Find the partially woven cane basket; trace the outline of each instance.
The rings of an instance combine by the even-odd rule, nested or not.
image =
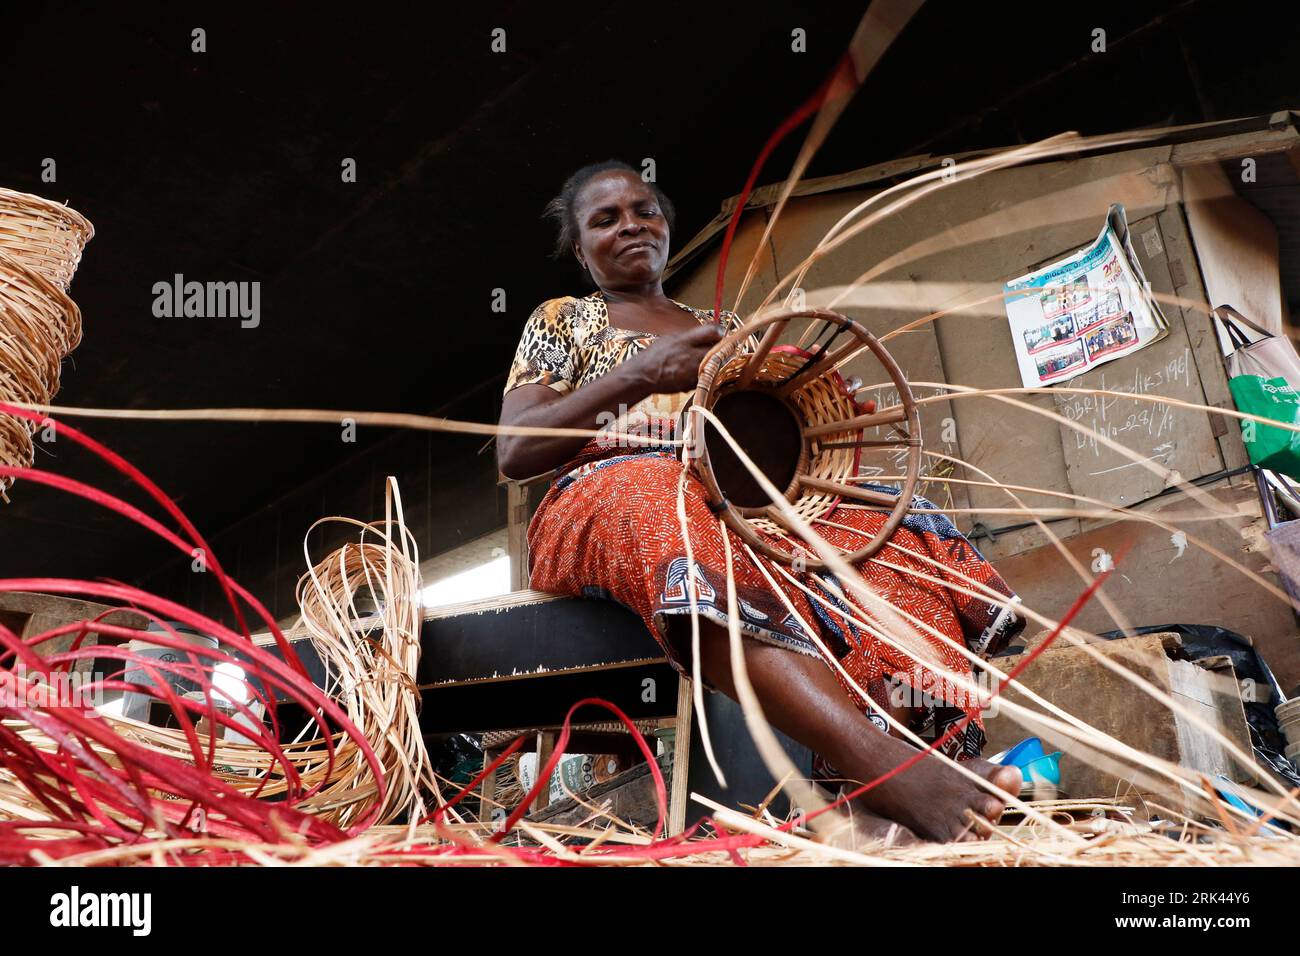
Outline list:
[[[59,389],[61,361],[81,342],[81,312],[66,293],[86,245],[94,232],[92,224],[76,211],[37,196],[0,188],[0,402],[48,404]],[[0,465],[23,468],[32,464],[34,453],[32,439],[37,423],[9,415],[0,415]],[[8,502],[7,492],[14,479],[0,475],[0,499]]]
[[[871,556],[886,543],[907,513],[920,470],[922,452],[919,413],[905,375],[882,344],[853,319],[828,310],[800,310],[754,320],[720,341],[705,358],[692,404],[712,412],[800,518],[807,522],[825,517],[846,501],[889,513],[885,522],[865,546],[852,551],[836,549],[852,564]],[[759,552],[784,563],[820,569],[826,563],[809,549],[715,427],[688,409],[683,453],[707,488],[711,506],[731,528]],[[877,412],[873,403],[859,403],[838,369],[863,353],[870,353],[899,393],[899,405]],[[905,471],[896,494],[861,487],[859,472],[864,450],[905,452]],[[802,340],[813,339],[810,348],[775,344],[794,322],[808,325]],[[741,348],[759,331],[762,335],[754,349]],[[865,438],[868,429],[882,429],[885,437]],[[832,347],[847,334],[847,340],[838,350]],[[766,535],[784,539],[775,544]]]
[[[66,293],[78,266],[86,244],[94,235],[93,224],[79,213],[65,206],[38,196],[0,188],[0,253],[19,260],[29,268],[44,276]]]

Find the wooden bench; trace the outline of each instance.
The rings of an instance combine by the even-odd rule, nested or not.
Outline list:
[[[753,745],[738,704],[721,693],[705,693],[705,710],[714,750],[730,786],[719,788],[695,732],[690,680],[680,679],[638,616],[614,601],[578,599],[531,590],[427,610],[421,627],[422,652],[417,679],[422,695],[421,728],[425,735],[490,732],[499,741],[506,732],[536,734],[538,748],[545,756],[572,705],[587,697],[608,699],[642,727],[674,728],[669,813],[670,833],[681,832],[687,820],[690,792],[733,806],[760,804],[774,785]],[[599,735],[611,733],[612,712],[590,705],[574,714],[575,733],[569,752],[598,752]],[[812,752],[777,732],[795,765],[810,773]],[[290,634],[315,680],[324,677],[319,661],[300,635]],[[771,808],[782,815],[789,807],[779,798]],[[269,635],[258,635],[258,643],[270,642]]]

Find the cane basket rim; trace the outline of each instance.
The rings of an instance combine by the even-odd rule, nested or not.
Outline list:
[[[848,498],[860,499],[889,512],[885,522],[864,546],[853,551],[837,548],[848,563],[855,564],[872,556],[884,546],[908,513],[920,474],[922,453],[919,410],[905,374],[883,344],[859,323],[845,315],[824,308],[778,312],[749,321],[719,342],[705,357],[685,425],[683,453],[705,486],[711,509],[757,551],[784,564],[821,570],[827,563],[800,540],[774,505],[746,509],[728,501],[718,483],[708,451],[704,416],[689,413],[694,405],[711,411],[720,396],[741,388],[770,392],[794,407],[803,421],[804,441],[793,478],[782,492],[789,507],[806,522],[828,517]],[[898,404],[880,412],[856,399],[836,366],[868,349],[885,371],[898,393]],[[897,497],[857,487],[863,447],[907,447],[906,469]],[[803,318],[837,328],[830,344],[847,332],[851,341],[841,348],[816,352],[775,342],[789,323]],[[890,439],[865,440],[865,428],[888,424]],[[768,535],[790,540],[795,546],[787,550],[772,544]],[[762,332],[757,347],[743,348],[751,336]]]

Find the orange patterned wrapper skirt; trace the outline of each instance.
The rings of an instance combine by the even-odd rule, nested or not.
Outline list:
[[[910,513],[876,556],[856,566],[867,585],[914,623],[911,654],[872,635],[860,622],[878,623],[830,572],[806,570],[792,575],[822,600],[813,599],[765,558],[758,556],[785,598],[779,597],[738,535],[718,522],[701,482],[668,445],[615,449],[595,437],[551,484],[529,525],[530,586],[543,591],[618,602],[638,614],[678,672],[690,676],[689,642],[680,650],[668,636],[672,617],[691,614],[691,581],[699,615],[727,626],[727,561],[721,534],[729,535],[741,634],[825,660],[808,631],[811,626],[851,679],[831,668],[859,709],[884,730],[885,693],[921,739],[942,738],[955,720],[967,723],[942,749],[959,760],[979,756],[984,742],[980,697],[935,674],[927,660],[973,680],[969,660],[925,629],[929,627],[985,658],[1000,650],[1025,626],[1015,609],[1019,599],[965,536],[925,498],[915,497],[914,506],[934,513]],[[851,551],[862,547],[887,518],[885,512],[839,506],[813,528],[830,543]],[[690,567],[677,506],[679,482],[685,468],[684,499],[693,563]],[[820,757],[815,763],[817,777],[837,776]],[[864,700],[851,684],[855,683],[871,696]],[[896,494],[896,488],[868,486]]]

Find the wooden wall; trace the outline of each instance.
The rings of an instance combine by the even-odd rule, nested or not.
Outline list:
[[[1289,130],[1212,142],[1139,148],[1012,169],[952,183],[885,218],[815,265],[803,284],[806,302],[819,306],[871,269],[879,270],[868,289],[837,307],[879,335],[926,314],[998,293],[1003,282],[1078,249],[1096,238],[1111,202],[1125,204],[1134,249],[1171,325],[1169,335],[1153,345],[1076,378],[1069,385],[1164,396],[1232,408],[1217,338],[1204,308],[1202,268],[1189,231],[1184,208],[1183,175],[1188,163],[1218,162],[1238,151],[1297,149],[1295,133]],[[1214,623],[1248,634],[1258,642],[1286,689],[1300,681],[1300,642],[1292,609],[1194,543],[1200,537],[1278,585],[1262,533],[1264,525],[1250,475],[1218,478],[1208,489],[1232,516],[1211,522],[1186,520],[1192,503],[1182,495],[1160,495],[1170,482],[1092,438],[1094,431],[1190,480],[1222,475],[1248,463],[1237,424],[1205,413],[1129,400],[1055,394],[1015,397],[1039,409],[1054,411],[1083,427],[1083,432],[1031,411],[982,397],[927,405],[922,424],[926,447],[970,462],[953,476],[981,480],[980,470],[1001,482],[1082,496],[1177,517],[1190,543],[1160,525],[1070,517],[1049,526],[1089,568],[1105,553],[1131,548],[1107,590],[1128,624]],[[910,380],[990,388],[1021,385],[1001,300],[955,312],[887,343]],[[877,182],[819,193],[814,181],[792,198],[759,253],[757,277],[737,311],[752,310],[781,277],[790,273],[841,216],[889,184]],[[1037,527],[975,540],[1030,606],[1048,618],[1059,617],[1083,586],[1055,546]],[[921,492],[945,507],[974,509],[954,519],[967,532],[977,523],[994,530],[1026,519],[994,510],[1017,506],[1002,489],[935,482]],[[673,276],[669,294],[694,306],[712,305],[719,241]],[[728,265],[724,307],[730,307],[772,211],[771,205],[747,211]],[[1095,604],[1083,624],[1096,632],[1120,626]],[[872,384],[883,378],[866,356],[845,370]],[[1025,503],[1060,508],[1069,500],[1025,493]],[[918,395],[936,390],[917,384]]]

